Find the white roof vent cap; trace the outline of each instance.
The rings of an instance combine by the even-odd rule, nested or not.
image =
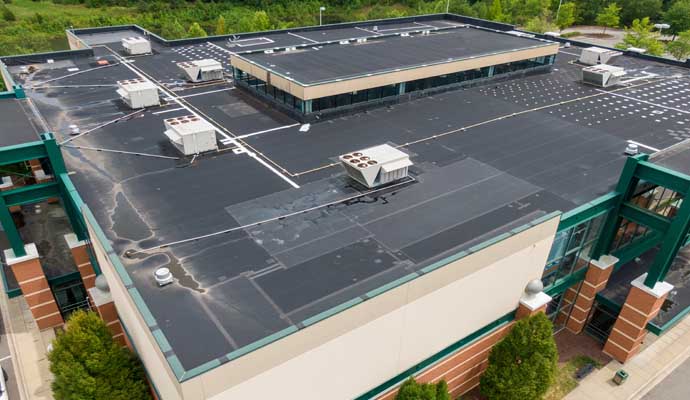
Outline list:
[[[637,144],[632,143],[628,143],[624,152],[624,154],[631,156],[637,155],[639,152],[639,148]]]
[[[173,278],[172,274],[169,269],[165,267],[160,267],[162,268],[157,269],[154,274],[155,279],[159,286],[164,286],[173,283]]]

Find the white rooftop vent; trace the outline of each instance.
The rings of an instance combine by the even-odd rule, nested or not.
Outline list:
[[[267,49],[269,50],[264,50],[264,54],[270,54],[274,53],[274,50],[272,49]]]
[[[164,133],[175,146],[180,151],[187,156],[199,154],[205,152],[217,150],[216,131],[214,127],[210,123],[203,119],[194,115],[185,116],[166,119],[164,121],[166,129]]]
[[[161,105],[158,93],[158,87],[152,82],[142,78],[136,78],[134,79],[118,81],[118,87],[117,92],[125,103],[131,108],[135,109]]]
[[[583,83],[605,88],[619,84],[622,77],[626,75],[624,68],[605,64],[600,64],[598,65],[589,66],[582,69],[582,79]]]
[[[132,55],[151,54],[152,50],[150,42],[146,39],[141,37],[128,37],[122,39],[122,45],[124,49],[126,54]]]
[[[75,124],[72,124],[68,126],[68,127],[70,131],[70,135],[75,136],[80,134],[80,130],[79,126]]]
[[[409,37],[410,35],[410,33],[408,32],[404,32],[399,35],[402,37]]]
[[[367,38],[359,38],[355,41],[357,41],[357,43],[365,43],[367,42]]]
[[[407,154],[387,144],[383,144],[362,150],[346,154],[339,157],[341,163],[350,176],[352,178],[369,188],[373,188],[404,178],[408,176],[408,168],[412,163]]]
[[[634,156],[638,154],[639,152],[639,148],[637,144],[632,143],[628,143],[624,152],[624,154],[631,156]]]
[[[156,281],[159,286],[164,286],[173,283],[173,276],[169,269],[164,267],[160,268],[158,268],[154,273],[154,277]]]
[[[194,82],[203,82],[217,80],[221,80],[223,77],[223,68],[220,62],[213,59],[202,59],[204,60],[199,60],[177,63],[178,67],[182,69],[189,81]]]
[[[348,41],[350,40],[341,40],[340,39],[339,44],[344,45],[351,43]]]
[[[297,47],[296,46],[292,46],[290,47],[286,47],[285,50],[286,52],[295,51],[297,50]]]
[[[510,31],[506,31],[506,33],[516,36],[521,37],[533,38],[536,36],[533,34],[531,34],[523,32],[512,30]]]
[[[618,56],[622,55],[622,52],[613,50],[596,47],[593,46],[582,50],[579,60],[580,63],[588,65],[607,64],[612,61]]]
[[[427,36],[430,35],[430,30],[423,30],[422,33],[423,36]]]
[[[640,54],[644,54],[648,51],[646,49],[642,48],[632,47],[628,47],[626,50],[626,51]]]
[[[561,35],[560,33],[556,32],[544,32],[544,35],[547,36],[556,37],[560,37]]]

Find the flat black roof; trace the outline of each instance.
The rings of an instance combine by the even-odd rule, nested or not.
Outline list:
[[[226,363],[233,352],[285,329],[301,329],[324,312],[342,304],[366,300],[381,288],[428,266],[557,210],[566,211],[611,191],[625,161],[623,151],[629,139],[660,150],[684,139],[668,131],[690,124],[687,70],[624,56],[615,61],[628,69],[628,87],[601,90],[579,83],[579,67],[572,64],[581,50],[573,46],[560,52],[552,72],[455,91],[312,124],[307,128],[234,87],[232,82],[198,86],[184,85],[175,62],[212,56],[221,59],[239,48],[225,40],[209,38],[209,42],[173,47],[156,46],[156,55],[132,58],[133,63],[118,64],[119,58],[105,47],[95,47],[95,55],[38,65],[38,72],[20,77],[18,67],[10,68],[59,140],[69,139],[68,125],[76,123],[85,131],[130,114],[109,84],[145,73],[167,90],[164,104],[96,130],[62,147],[73,181],[96,218],[154,318],[153,328],[161,330],[183,367],[188,370],[207,362]],[[397,144],[412,157],[411,182],[371,193],[356,185],[335,162],[337,155],[383,143]],[[191,110],[215,123],[222,151],[192,159],[182,159],[163,134],[163,119],[189,114]],[[305,40],[278,32],[245,44],[255,47]],[[177,279],[174,284],[160,289],[152,279],[155,268],[169,266]],[[342,35],[326,27],[299,35]],[[96,71],[97,59],[111,61],[114,66]],[[32,84],[66,76],[42,88],[31,89]],[[181,240],[186,242],[149,252],[143,250]],[[121,256],[129,249],[141,251],[134,259]],[[281,219],[274,218],[311,208],[315,209]],[[445,20],[424,21],[442,26]],[[117,52],[117,42],[107,44]],[[205,239],[185,241],[205,235]]]
[[[30,107],[25,100],[20,100],[10,98],[6,99],[0,99],[0,119],[2,126],[2,130],[0,134],[0,147],[15,145],[33,141],[40,140],[39,133],[39,129],[34,126],[30,119],[22,116],[26,115],[24,109]]]
[[[494,54],[544,46],[552,43],[544,40],[515,36],[510,34],[467,26],[442,28],[427,35],[422,35],[418,30],[435,29],[434,26],[420,23],[415,30],[401,31],[397,28],[394,34],[386,35],[388,27],[378,31],[382,36],[378,37],[375,31],[352,28],[351,38],[370,37],[365,43],[350,42],[346,44],[334,43],[320,45],[316,43],[290,51],[279,50],[268,54],[261,51],[240,54],[239,56],[285,78],[293,79],[302,85],[310,85],[396,71]],[[400,36],[400,32],[407,32],[410,36]]]

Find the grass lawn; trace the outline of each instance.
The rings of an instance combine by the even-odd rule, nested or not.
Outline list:
[[[57,17],[85,17],[102,15],[117,16],[132,14],[133,8],[121,7],[93,8],[89,8],[83,5],[71,5],[55,4],[50,1],[13,0],[13,2],[5,5],[8,8],[15,14],[18,19],[28,18],[38,13],[46,17],[56,16]]]
[[[600,368],[601,364],[595,360],[585,356],[577,356],[564,363],[559,363],[555,381],[553,385],[546,394],[543,399],[546,400],[559,400],[564,398],[567,394],[578,386],[578,382],[575,378],[576,371],[588,363],[594,364],[596,368]]]

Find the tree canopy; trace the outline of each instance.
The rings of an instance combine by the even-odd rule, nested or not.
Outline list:
[[[596,24],[603,26],[603,33],[605,33],[607,28],[614,28],[618,26],[620,22],[620,12],[621,8],[615,3],[611,3],[597,15],[596,20]]]
[[[394,400],[450,400],[450,395],[448,391],[448,387],[446,382],[442,380],[435,384],[433,383],[419,383],[412,377],[411,377],[403,383],[399,389],[397,394]]]
[[[664,45],[654,37],[652,31],[654,28],[648,17],[644,17],[646,18],[633,20],[631,27],[627,28],[622,42],[616,45],[617,48],[624,49],[631,47],[646,49],[647,54],[659,56],[664,53]]]
[[[537,314],[517,321],[511,331],[497,344],[491,350],[487,369],[481,379],[480,389],[482,394],[491,400],[511,400],[540,399],[546,392],[554,380],[557,367],[558,354],[553,334],[552,323],[544,313]]]
[[[53,394],[56,400],[79,400],[83,399],[104,400],[140,400],[151,399],[142,366],[130,351],[123,348],[112,339],[111,333],[99,316],[92,312],[77,311],[73,313],[67,322],[65,332],[58,334],[53,343],[53,348],[48,355],[50,370],[54,376],[52,384]]]
[[[664,14],[664,22],[670,25],[668,32],[674,35],[674,39],[677,34],[684,31],[690,30],[690,0],[676,0]]]
[[[677,39],[673,41],[667,45],[667,51],[677,59],[682,61],[688,59],[690,56],[690,30],[683,32],[679,33]]]
[[[207,32],[196,22],[194,22],[189,28],[187,34],[187,36],[191,38],[198,37],[204,37],[208,36]]]
[[[561,6],[556,19],[555,24],[559,27],[560,31],[574,24],[576,17],[576,7],[575,3],[571,2],[570,3],[566,3]]]

